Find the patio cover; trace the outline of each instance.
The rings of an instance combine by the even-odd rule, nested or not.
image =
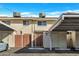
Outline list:
[[[73,31],[76,30],[74,31],[79,31],[79,13],[63,13],[59,18],[55,24],[48,30],[51,31]]]

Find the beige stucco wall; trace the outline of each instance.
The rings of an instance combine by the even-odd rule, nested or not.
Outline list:
[[[55,22],[54,20],[48,20],[47,22],[47,26],[39,26],[37,25],[38,21],[35,22],[35,30],[38,31],[48,31],[50,28]]]
[[[76,48],[79,48],[79,31],[77,31],[76,34]]]
[[[73,40],[73,44],[75,48],[79,48],[79,31],[72,31],[72,36],[71,36]]]
[[[73,46],[76,47],[76,31],[72,31],[72,34]]]
[[[15,47],[15,37],[16,33],[14,32],[12,32],[9,36],[9,47]]]
[[[18,33],[19,32],[22,31],[23,35],[24,33],[28,33],[28,34],[32,32],[31,28],[31,24],[29,25],[23,25],[23,21],[21,20],[17,20],[18,22],[17,24],[15,20],[13,24],[13,21],[10,26],[16,29]],[[31,22],[30,21],[30,23],[31,23]]]
[[[38,26],[37,23],[39,21],[33,20],[34,21],[30,20],[29,23],[31,24],[27,25],[23,25],[23,21],[21,20],[17,20],[18,22],[17,24],[16,21],[13,21],[10,26],[11,26],[19,31],[22,31],[24,33],[30,33],[28,34],[32,33],[33,29],[35,31],[48,31],[48,30],[53,24],[54,23],[56,22],[52,20],[47,20],[47,26]],[[16,23],[13,23],[14,22]]]

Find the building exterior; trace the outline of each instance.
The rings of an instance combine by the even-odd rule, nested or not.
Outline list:
[[[13,17],[0,17],[0,42],[4,42],[8,44],[9,46],[9,48],[25,48],[23,47],[30,48],[50,48],[51,51],[54,47],[54,49],[63,50],[70,49],[68,50],[73,49],[79,49],[79,13],[72,13],[70,12],[61,14],[59,18],[55,17],[46,17],[46,15],[41,13],[40,12],[39,17],[21,17],[20,13],[18,13],[14,12],[13,15]]]
[[[10,49],[11,48],[24,48],[22,47],[31,48],[29,47],[34,48],[45,48],[45,46],[43,38],[43,32],[47,32],[56,21],[58,19],[55,17],[45,17],[45,14],[41,14],[43,13],[39,14],[39,17],[21,17],[20,13],[18,13],[14,12],[13,15],[13,17],[0,17],[0,21],[2,25],[0,25],[0,37],[1,41],[0,42],[3,42],[8,43]]]

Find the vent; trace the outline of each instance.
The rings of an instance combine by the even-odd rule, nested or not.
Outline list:
[[[20,12],[13,12],[13,17],[21,17],[21,16]]]
[[[41,18],[45,18],[45,14],[43,13],[39,13],[39,17]]]

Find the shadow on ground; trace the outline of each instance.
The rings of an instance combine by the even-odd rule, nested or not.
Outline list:
[[[31,49],[23,48],[21,49],[20,49],[14,52],[15,53],[78,53],[79,55],[79,50],[72,50],[74,49],[68,50],[58,50],[52,49],[52,51],[51,51],[48,49],[41,49],[43,50],[37,49]]]
[[[49,49],[28,49],[28,48],[23,48],[16,51],[15,51],[15,53],[50,53],[51,51]],[[52,51],[53,52],[53,51]]]

